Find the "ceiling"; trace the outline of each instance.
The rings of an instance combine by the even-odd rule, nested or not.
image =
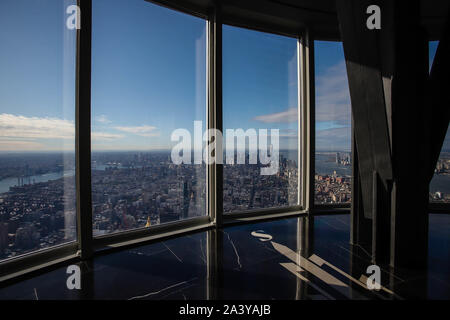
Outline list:
[[[153,2],[161,3],[184,11],[195,12],[206,15],[211,13],[214,3],[220,4],[222,9],[222,18],[224,23],[245,27],[249,27],[289,35],[297,35],[308,27],[315,39],[326,40],[340,40],[339,27],[335,6],[336,0],[215,0],[154,0]],[[438,40],[443,25],[450,8],[450,0],[421,0],[421,22],[428,32],[430,40]]]

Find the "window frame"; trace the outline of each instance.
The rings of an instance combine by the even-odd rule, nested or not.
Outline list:
[[[235,211],[223,214],[223,207],[221,211],[223,221],[228,224],[247,218],[259,216],[262,218],[276,214],[281,216],[295,214],[304,214],[308,213],[309,206],[307,200],[311,187],[305,178],[307,176],[306,171],[310,163],[309,158],[308,148],[311,144],[309,141],[309,128],[310,124],[308,113],[310,106],[310,88],[309,84],[310,74],[304,72],[310,70],[311,62],[309,53],[311,44],[308,37],[308,31],[304,30],[299,32],[275,31],[269,31],[271,27],[258,25],[249,25],[244,21],[234,20],[227,20],[220,25],[221,33],[223,25],[278,35],[291,38],[297,40],[297,110],[298,118],[297,125],[298,141],[297,155],[298,171],[298,182],[297,180],[298,191],[297,204],[295,205],[277,208],[258,208],[253,210]],[[222,86],[214,88],[222,95]],[[215,192],[223,198],[223,189],[219,192]],[[223,172],[220,187],[223,188]],[[221,105],[220,111],[223,110]],[[222,46],[222,38],[220,42]],[[219,73],[222,74],[222,69]]]
[[[89,199],[89,207],[85,210],[90,213],[90,217],[85,216],[86,224],[91,223],[83,229],[92,236],[88,240],[86,246],[80,245],[81,256],[83,259],[83,251],[86,258],[90,258],[97,251],[107,248],[120,247],[130,243],[135,243],[134,239],[141,239],[136,242],[144,242],[159,238],[171,237],[181,233],[185,229],[187,233],[192,229],[196,230],[198,229],[211,227],[213,225],[214,217],[211,213],[210,207],[212,191],[209,187],[213,172],[207,164],[206,169],[206,215],[166,223],[148,227],[141,227],[94,236],[92,226],[92,194],[91,189],[88,196],[83,199]],[[210,82],[212,66],[214,55],[214,43],[210,38],[215,39],[211,34],[213,31],[211,21],[214,21],[214,12],[208,13],[204,13],[197,7],[176,5],[168,1],[160,0],[144,0],[148,2],[170,10],[176,11],[196,17],[204,20],[206,32],[206,115],[207,129],[211,128],[210,117],[215,115],[215,111],[211,104],[210,97],[211,86]],[[90,180],[92,175],[90,158],[92,154],[90,136],[92,127],[89,119],[89,169],[85,168],[86,174],[90,189],[92,185]],[[89,71],[89,80],[85,78],[85,83],[89,82],[89,89],[91,88],[91,71]],[[89,118],[91,117],[91,99],[89,90],[89,114]],[[92,21],[89,22],[89,33],[91,39],[92,37]],[[92,5],[88,12],[92,20]],[[91,58],[91,47],[89,47],[89,58]],[[76,0],[80,3],[86,1]],[[91,5],[93,0],[88,0]],[[85,13],[81,7],[81,12]],[[81,161],[86,161],[86,157]]]

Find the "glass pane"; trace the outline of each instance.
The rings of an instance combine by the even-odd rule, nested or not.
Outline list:
[[[92,88],[92,191],[94,236],[206,215],[206,166],[202,164],[173,164],[170,150],[178,143],[171,140],[173,131],[182,127],[193,133],[194,121],[202,121],[203,131],[206,125],[206,24],[204,20],[141,0],[93,0]]]
[[[440,41],[429,41],[429,70],[431,71],[432,66],[436,52],[439,42]]]
[[[430,184],[430,202],[450,203],[450,135],[448,129],[440,154],[435,170],[435,172]]]
[[[351,174],[352,170],[351,155],[351,108],[345,61],[342,44],[338,42],[315,41],[315,64],[316,120],[315,189],[315,204],[351,203]]]
[[[298,204],[298,86],[297,63],[297,39],[228,26],[223,26],[223,122],[226,156],[224,160],[223,203],[225,213],[236,212],[266,208],[288,207]]]
[[[76,240],[76,217],[74,137],[75,101],[75,79],[76,29],[69,29],[66,24],[66,8],[77,1],[46,0],[36,1],[14,0],[1,0],[0,5],[0,205],[0,261],[37,250]]]
[[[450,136],[448,128],[446,135],[441,151],[435,170],[435,172],[430,184],[430,196],[429,198],[431,202],[450,203]],[[435,56],[439,41],[429,41],[429,65],[431,71],[432,64]]]

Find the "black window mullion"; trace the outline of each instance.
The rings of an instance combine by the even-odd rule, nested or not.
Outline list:
[[[77,223],[77,227],[79,255],[83,259],[89,259],[92,255],[93,251],[92,246],[92,213],[91,190],[91,52],[92,30],[92,0],[78,0],[77,2],[81,12],[81,27],[77,32],[77,52],[76,75],[76,137],[75,141],[76,159]]]

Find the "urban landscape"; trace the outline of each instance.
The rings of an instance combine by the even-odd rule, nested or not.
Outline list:
[[[170,152],[101,152],[92,154],[92,203],[94,236],[166,223],[206,215],[206,165],[176,165],[171,162]],[[65,156],[54,154],[30,154],[19,157],[5,156],[0,159],[2,179],[0,183],[0,260],[37,250],[76,240],[76,203],[73,156]],[[296,161],[290,160],[280,152],[280,165],[277,175],[260,175],[260,165],[224,165],[223,207],[225,213],[281,207],[295,206],[298,202],[298,173]],[[325,152],[316,154],[315,201],[319,204],[351,203],[351,152]],[[436,177],[450,179],[450,158],[444,158],[437,163]],[[430,191],[430,200],[440,202],[450,202],[448,190]]]
[[[442,152],[436,166],[434,177],[430,185],[430,201],[444,203],[450,203],[450,152]]]
[[[325,152],[323,153],[316,153],[316,163],[315,186],[315,204],[326,204],[349,203],[351,202],[351,152]]]

